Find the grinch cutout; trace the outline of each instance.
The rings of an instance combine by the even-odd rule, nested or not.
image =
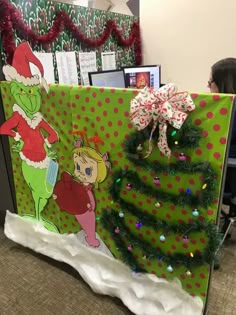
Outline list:
[[[98,247],[100,243],[96,236],[96,217],[95,212],[96,204],[94,196],[93,187],[98,188],[98,184],[104,181],[107,175],[107,171],[110,166],[107,154],[102,155],[96,150],[87,146],[82,146],[82,141],[78,140],[75,144],[76,147],[73,151],[74,167],[74,171],[73,175],[68,172],[63,172],[61,176],[61,180],[56,183],[54,190],[53,197],[61,209],[71,214],[75,215],[76,220],[79,222],[86,235],[85,239],[88,244],[93,247]]]
[[[18,152],[22,161],[22,170],[23,176],[27,184],[31,191],[35,207],[35,216],[30,219],[41,221],[46,228],[52,231],[58,232],[57,228],[51,222],[47,221],[42,217],[42,213],[48,201],[52,194],[56,179],[58,168],[58,164],[54,161],[56,157],[55,152],[50,149],[53,143],[59,140],[58,136],[54,129],[48,124],[39,111],[41,106],[41,90],[42,86],[48,91],[47,83],[43,77],[44,73],[43,67],[41,63],[33,53],[28,43],[24,42],[15,49],[12,65],[7,65],[2,68],[7,81],[11,82],[10,87],[11,93],[17,103],[13,107],[13,114],[0,128],[0,134],[2,134],[14,137],[16,144],[12,147],[13,151]],[[37,66],[42,76],[41,81],[38,75],[31,75],[30,62]],[[46,139],[41,131],[47,134]],[[31,217],[29,214],[27,217]]]

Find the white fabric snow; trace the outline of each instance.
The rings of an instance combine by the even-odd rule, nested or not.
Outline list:
[[[35,251],[48,256],[56,260],[64,262],[74,267],[95,292],[120,298],[127,307],[134,313],[138,315],[202,315],[203,303],[199,297],[191,297],[187,292],[182,289],[180,281],[176,279],[172,281],[168,281],[157,277],[151,274],[135,274],[124,264],[120,261],[112,257],[105,254],[100,250],[83,245],[75,234],[58,234],[50,232],[43,227],[40,222],[34,223],[15,214],[7,212],[5,224],[5,233],[8,238],[18,243]]]

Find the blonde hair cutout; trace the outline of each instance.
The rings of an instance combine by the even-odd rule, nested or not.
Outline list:
[[[73,150],[73,154],[77,154],[79,156],[83,155],[88,157],[89,158],[90,158],[97,162],[97,168],[98,168],[96,181],[95,182],[95,186],[96,190],[98,188],[98,184],[104,181],[107,175],[107,169],[106,164],[104,160],[102,155],[94,149],[89,147],[82,147],[84,146],[76,148]]]

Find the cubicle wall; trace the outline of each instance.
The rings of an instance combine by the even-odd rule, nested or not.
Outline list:
[[[116,58],[116,67],[119,68],[123,66],[131,66],[136,63],[137,45],[136,45],[139,35],[138,29],[134,26],[134,22],[138,22],[136,17],[109,12],[63,3],[44,0],[33,0],[29,2],[22,0],[2,0],[14,6],[16,16],[19,12],[23,22],[29,27],[27,30],[22,26],[15,30],[14,22],[9,24],[13,27],[8,30],[9,34],[9,41],[2,50],[2,61],[5,65],[8,53],[12,53],[10,50],[12,43],[11,44],[12,37],[17,46],[24,40],[28,41],[34,51],[41,52],[52,53],[54,59],[55,82],[58,83],[58,72],[55,54],[57,52],[75,52],[77,65],[78,81],[79,85],[81,82],[81,73],[79,63],[79,52],[96,52],[97,69],[102,69],[102,52],[115,52]],[[30,35],[34,32],[38,35],[47,35],[51,28],[54,35],[49,36],[46,44],[40,43],[35,45],[35,40]],[[64,20],[63,26],[58,29],[58,24]],[[130,44],[122,42],[121,38],[127,39]],[[121,32],[121,37],[117,36],[116,28]],[[21,22],[19,17],[17,17],[17,23]],[[98,44],[93,42],[99,39]],[[134,39],[129,40],[130,36]]]
[[[57,160],[59,164],[59,172],[57,178],[58,187],[53,192],[59,198],[50,197],[42,215],[45,221],[49,222],[61,233],[77,234],[83,225],[70,210],[66,211],[62,200],[71,200],[70,195],[64,196],[68,174],[74,174],[75,157],[72,151],[81,146],[90,147],[101,154],[106,167],[111,163],[111,168],[107,169],[107,178],[104,177],[100,184],[93,184],[96,203],[96,230],[100,240],[104,242],[114,256],[125,262],[134,270],[148,272],[167,279],[179,278],[185,290],[194,296],[200,296],[205,303],[208,290],[210,266],[214,258],[214,252],[217,247],[217,232],[214,226],[219,208],[227,141],[232,107],[232,96],[223,95],[191,94],[196,109],[189,116],[179,131],[168,126],[167,140],[172,152],[170,159],[163,155],[155,145],[149,159],[143,159],[148,146],[148,140],[151,129],[138,132],[134,129],[129,114],[131,99],[137,95],[137,90],[128,90],[52,85],[48,95],[43,94],[41,110],[45,119],[55,129],[59,136],[59,142],[54,144],[52,150],[57,152]],[[12,153],[12,159],[15,182],[18,214],[22,216],[34,216],[35,210],[31,192],[22,174],[21,163],[18,153]],[[4,98],[4,105],[7,118],[11,117],[14,100],[9,101],[10,92],[8,83],[2,83],[1,88]],[[158,141],[158,130],[155,130],[153,140]],[[11,147],[15,141],[10,138]],[[83,139],[83,145],[78,141]],[[103,156],[107,152],[109,156]]]
[[[13,177],[11,158],[9,147],[9,142],[7,136],[1,136],[0,139],[0,182],[1,186],[0,193],[0,224],[2,227],[4,223],[6,210],[8,210],[12,212],[16,212],[15,191]],[[0,126],[5,121],[5,117],[2,100],[2,98],[0,95]],[[3,76],[1,64],[1,59],[0,61],[0,80],[3,80]]]
[[[22,15],[22,21],[34,31],[39,34],[46,34],[52,26],[56,16],[59,11],[64,15],[69,17],[78,28],[81,33],[80,39],[76,40],[72,35],[71,30],[65,28],[54,41],[47,45],[32,45],[33,50],[37,51],[53,53],[55,79],[58,83],[58,73],[56,63],[55,52],[68,51],[76,51],[76,57],[78,77],[78,82],[81,82],[78,52],[83,52],[95,51],[97,60],[97,68],[101,70],[101,52],[106,51],[115,51],[116,55],[117,67],[128,65],[133,65],[135,62],[135,56],[134,45],[126,48],[121,45],[115,36],[109,36],[104,44],[90,49],[84,42],[84,38],[98,38],[104,30],[105,25],[109,32],[109,26],[106,26],[107,20],[113,20],[117,27],[121,30],[124,37],[128,38],[131,31],[131,27],[136,19],[135,17],[112,13],[64,3],[57,3],[45,0],[33,0],[29,2],[22,0],[4,0],[1,4],[1,13],[7,14],[7,4],[14,6],[16,14],[15,19],[20,20]],[[7,137],[1,135],[0,144],[1,148],[0,153],[0,171],[1,181],[0,200],[0,209],[14,211],[16,209],[14,200],[15,196],[12,174],[11,161],[9,150],[9,146]],[[24,31],[20,31],[21,28],[14,30],[14,24],[8,23],[13,28],[8,30],[9,34],[8,38],[9,40],[8,44],[0,39],[0,49],[1,53],[0,64],[0,79],[3,80],[2,67],[6,62],[8,49],[12,45],[11,40],[17,45],[28,38]],[[0,124],[4,123],[5,117],[0,98]]]

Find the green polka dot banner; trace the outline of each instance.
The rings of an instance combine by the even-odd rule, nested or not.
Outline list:
[[[95,191],[96,207],[96,232],[117,259],[125,260],[122,252],[116,242],[109,226],[105,227],[102,223],[102,216],[112,208],[118,215],[116,220],[121,220],[116,232],[119,233],[124,227],[135,235],[136,239],[147,242],[156,250],[161,250],[167,255],[177,254],[196,255],[207,246],[208,240],[204,231],[190,233],[187,241],[182,232],[168,232],[141,224],[137,225],[138,218],[119,202],[119,198],[141,209],[144,217],[150,215],[154,216],[156,221],[165,221],[166,225],[175,224],[181,225],[193,222],[215,221],[217,217],[219,199],[220,195],[224,162],[232,108],[233,96],[191,93],[196,109],[188,117],[185,123],[200,131],[200,136],[194,147],[187,147],[179,149],[177,140],[179,131],[173,134],[172,156],[169,160],[161,154],[156,146],[147,161],[152,164],[173,165],[180,159],[180,151],[191,164],[207,162],[214,172],[214,197],[209,204],[205,205],[200,203],[197,208],[198,217],[193,216],[193,207],[189,204],[182,205],[170,198],[162,198],[163,193],[176,196],[182,196],[185,191],[193,196],[198,196],[204,187],[203,173],[197,172],[184,173],[177,170],[164,171],[157,173],[150,169],[137,165],[127,158],[127,142],[133,136],[137,134],[129,118],[130,102],[137,94],[138,90],[101,88],[76,86],[52,85],[48,94],[43,92],[41,111],[45,119],[59,134],[60,141],[53,145],[58,155],[59,170],[58,179],[65,170],[73,174],[74,168],[73,154],[74,144],[79,135],[85,134],[91,146],[95,145],[90,139],[97,137],[101,140],[96,144],[101,154],[108,153],[111,169],[105,181],[101,183]],[[139,266],[149,273],[155,274],[159,277],[170,279],[176,277],[180,279],[184,289],[194,296],[200,296],[205,303],[209,282],[210,268],[208,264],[196,265],[188,271],[184,265],[168,266],[165,261],[156,256],[154,251],[152,257],[146,257],[143,249],[138,246],[138,242],[131,244],[127,241],[127,252],[131,253]],[[34,208],[31,193],[22,176],[19,154],[12,152],[12,161],[17,202],[18,214],[34,214]],[[74,215],[68,213],[59,208],[55,200],[51,197],[43,213],[44,218],[52,222],[59,229],[60,233],[76,233],[82,230]],[[110,189],[113,183],[113,176],[118,170],[132,171],[137,175],[143,184],[151,186],[150,194],[129,185],[129,179],[121,179],[120,195],[118,199],[114,199]],[[14,101],[11,96],[8,82],[1,82],[1,90],[6,118],[11,117]],[[153,195],[153,189],[160,192],[160,199]],[[10,146],[14,145],[14,139],[10,138]]]

